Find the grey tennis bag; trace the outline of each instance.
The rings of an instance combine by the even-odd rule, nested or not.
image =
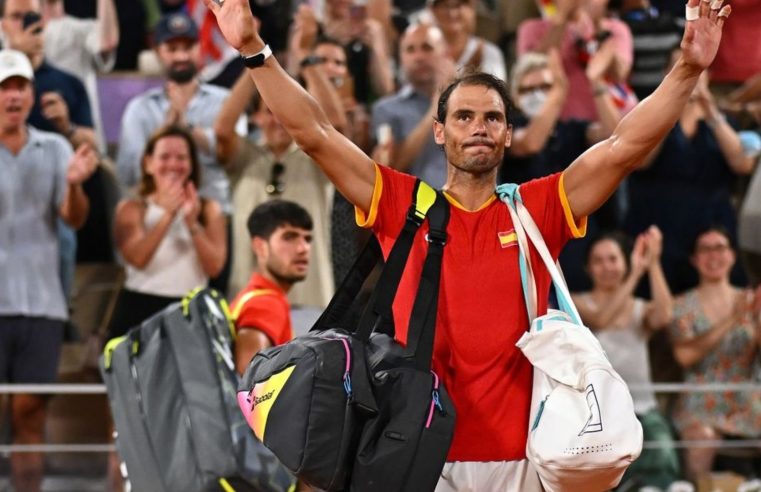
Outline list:
[[[100,365],[117,433],[116,448],[125,463],[133,490],[141,492],[248,491],[288,491],[295,480],[268,449],[254,437],[238,407],[236,393],[238,382],[232,352],[234,329],[225,300],[214,290],[200,289],[190,293],[182,302],[171,305],[128,332],[125,336],[108,341]]]

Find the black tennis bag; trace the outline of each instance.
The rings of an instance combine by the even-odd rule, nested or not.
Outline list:
[[[455,412],[448,395],[431,366],[441,264],[445,242],[448,206],[444,197],[418,180],[405,223],[391,251],[369,302],[357,326],[348,328],[344,320],[366,279],[382,255],[378,242],[371,239],[324,312],[309,333],[286,344],[259,352],[252,360],[239,387],[238,399],[242,410],[254,432],[287,468],[308,484],[330,491],[426,491],[435,489],[454,432]],[[427,215],[429,221],[428,250],[411,317],[406,348],[394,340],[392,305],[414,238]]]

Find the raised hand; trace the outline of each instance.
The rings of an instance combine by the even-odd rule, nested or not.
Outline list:
[[[43,117],[51,122],[59,133],[66,135],[72,130],[68,106],[63,98],[58,92],[49,91],[43,93],[40,97],[40,105]]]
[[[245,55],[252,55],[261,50],[265,44],[258,35],[258,24],[250,9],[249,0],[203,0],[207,8],[215,15],[219,29],[228,43],[235,49]]]
[[[662,252],[663,246],[663,235],[659,228],[655,225],[651,225],[645,233],[647,238],[647,251],[649,259],[649,267],[659,263]]]
[[[642,275],[647,268],[649,263],[649,254],[647,250],[647,232],[637,235],[631,254],[630,259],[631,270],[634,275]]]
[[[98,157],[94,149],[88,144],[81,144],[76,151],[70,160],[67,170],[67,183],[71,185],[80,185],[91,176],[97,167]]]
[[[689,0],[687,4],[688,14],[692,9],[699,8],[698,17],[693,20],[689,20],[690,14],[686,23],[684,35],[681,43],[682,57],[685,63],[697,71],[701,71],[708,68],[714,60],[720,43],[724,22],[731,12],[731,6],[727,5],[722,7],[723,0]]]

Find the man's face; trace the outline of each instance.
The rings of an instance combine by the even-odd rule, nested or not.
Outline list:
[[[322,43],[315,47],[313,53],[314,55],[325,59],[325,62],[321,65],[328,77],[334,84],[343,82],[347,76],[348,72],[346,54],[342,47],[331,43]]]
[[[198,42],[190,39],[182,38],[175,38],[160,44],[157,48],[157,54],[166,72],[169,79],[179,83],[186,83],[193,79],[198,70],[201,62],[201,57],[200,46]]]
[[[5,5],[4,14],[0,22],[4,34],[10,39],[16,39],[24,32],[23,21],[24,15],[29,12],[40,13],[40,5],[39,0],[6,0]],[[18,48],[22,48],[26,55],[31,58],[42,53],[44,46],[42,32],[40,31],[36,36],[38,42],[31,45],[19,45]]]
[[[445,122],[434,122],[434,134],[436,143],[443,146],[449,163],[456,168],[467,173],[478,174],[493,172],[502,161],[505,149],[510,145],[511,131],[506,121],[505,106],[500,96],[495,90],[482,86],[464,86],[460,85],[450,95]]]
[[[0,83],[0,126],[3,130],[16,129],[25,124],[34,102],[34,94],[32,83],[28,80],[22,77],[17,77],[13,76]]]
[[[433,5],[432,12],[437,24],[444,33],[448,35],[458,33],[463,31],[469,32],[473,14],[473,9],[467,0],[440,0]]]
[[[400,43],[400,62],[409,82],[414,85],[423,85],[435,82],[437,62],[444,56],[444,42],[440,31],[424,25],[420,25],[406,31]]]
[[[304,280],[308,270],[311,249],[312,231],[285,224],[277,228],[267,240],[260,238],[254,238],[254,249],[259,249],[259,259],[272,277],[281,282],[292,284]],[[261,242],[258,246],[257,241]]]

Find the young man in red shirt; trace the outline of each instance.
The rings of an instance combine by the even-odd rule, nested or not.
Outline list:
[[[257,266],[247,286],[236,296],[231,305],[231,310],[237,332],[235,348],[236,367],[240,375],[244,372],[252,358],[258,351],[276,345],[284,344],[293,338],[290,314],[290,305],[286,296],[293,285],[306,277],[309,262],[313,223],[307,211],[296,203],[283,200],[271,200],[256,207],[249,216],[247,224],[251,240],[251,246],[256,258]]]
[[[525,459],[532,376],[530,364],[514,344],[529,327],[522,296],[516,246],[510,215],[495,195],[497,170],[512,134],[506,116],[511,103],[505,83],[484,73],[460,77],[442,92],[432,130],[447,159],[447,180],[444,190],[452,206],[442,270],[433,362],[457,408],[455,436],[436,492],[460,490],[541,491],[537,475]],[[699,75],[709,66],[717,51],[724,21],[731,10],[715,2],[688,0],[689,14],[697,18],[688,22],[682,44],[682,57],[658,89],[621,120],[611,137],[588,150],[562,172],[521,185],[520,194],[556,258],[567,240],[584,233],[585,217],[600,207],[627,175],[638,167],[675,123],[697,83]],[[313,158],[340,191],[357,209],[357,222],[374,230],[386,254],[398,233],[411,197],[413,178],[377,164],[332,127],[317,103],[280,67],[260,36],[246,0],[204,0],[217,18],[220,29],[230,44],[240,51],[264,100],[301,148]],[[403,341],[425,250],[424,228],[417,238],[394,307],[397,338]],[[546,271],[536,271],[540,315],[546,310],[550,280]],[[533,265],[543,264],[533,251]]]

